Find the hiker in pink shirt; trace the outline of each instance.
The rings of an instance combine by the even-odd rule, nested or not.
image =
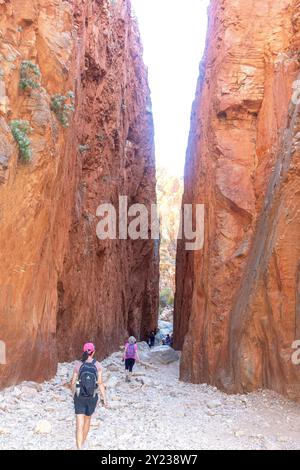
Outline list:
[[[126,379],[125,377],[126,382],[130,382],[134,365],[136,361],[140,361],[138,353],[138,348],[137,343],[135,337],[131,336],[126,343],[123,357],[123,361],[125,361],[125,363]]]

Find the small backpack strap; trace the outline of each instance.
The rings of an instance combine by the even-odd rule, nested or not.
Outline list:
[[[91,364],[95,367],[97,376],[97,381],[98,379],[99,372],[98,369],[96,365],[97,361],[98,360],[94,359],[93,360]]]

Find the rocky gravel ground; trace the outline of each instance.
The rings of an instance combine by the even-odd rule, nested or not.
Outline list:
[[[178,379],[178,361],[175,353],[167,348],[157,348],[153,353],[149,353],[147,345],[141,344],[143,365],[136,366],[134,378],[130,384],[125,383],[120,352],[114,354],[102,362],[110,407],[106,409],[100,405],[97,409],[92,421],[92,428],[86,449],[141,449],[154,450],[187,449],[191,450],[210,449],[300,449],[300,405],[285,399],[270,391],[262,391],[244,396],[228,396],[209,386],[180,383]],[[75,423],[71,392],[67,385],[72,373],[72,364],[60,364],[55,379],[42,384],[25,382],[15,387],[6,389],[0,393],[0,449],[73,449],[75,445],[74,435]]]

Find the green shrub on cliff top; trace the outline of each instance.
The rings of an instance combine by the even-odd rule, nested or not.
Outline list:
[[[10,124],[10,128],[13,136],[18,145],[19,149],[19,155],[22,161],[26,162],[26,163],[30,161],[32,157],[31,142],[28,137],[27,134],[31,132],[32,130],[28,121],[22,120],[13,120]]]
[[[69,121],[71,114],[75,110],[74,103],[74,93],[71,91],[69,91],[66,96],[56,94],[51,97],[51,109],[55,114],[57,118],[63,127],[69,127]]]

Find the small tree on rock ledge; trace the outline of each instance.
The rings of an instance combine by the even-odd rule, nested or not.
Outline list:
[[[69,121],[71,114],[75,111],[74,102],[74,93],[71,91],[69,91],[66,96],[56,94],[51,97],[51,109],[55,114],[62,126],[66,128],[69,127]]]
[[[13,136],[18,145],[19,149],[19,154],[20,158],[23,162],[28,163],[32,158],[31,142],[28,137],[27,134],[31,132],[32,130],[28,121],[24,120],[13,120],[10,124],[10,128]]]

